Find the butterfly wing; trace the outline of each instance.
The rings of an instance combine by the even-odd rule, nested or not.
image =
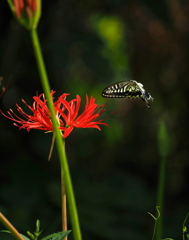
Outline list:
[[[102,92],[102,96],[106,98],[122,98],[126,97],[131,98],[140,98],[144,101],[145,101],[149,109],[150,107],[150,106],[148,102],[149,100],[153,101],[154,100],[149,93],[145,91],[142,84],[134,80],[129,80],[131,81],[125,81],[116,83],[109,86],[105,88]]]
[[[125,81],[116,83],[109,86],[104,89],[102,93],[102,96],[106,98],[122,98],[126,97],[131,98],[139,98],[141,96],[141,92],[139,87],[138,86],[136,81],[135,80],[131,80],[129,81]]]
[[[126,90],[125,92],[125,96],[129,98],[134,98],[132,99],[140,98],[142,96],[142,92],[141,90],[143,87],[143,85],[139,83],[138,83],[134,80],[130,80],[125,90]]]

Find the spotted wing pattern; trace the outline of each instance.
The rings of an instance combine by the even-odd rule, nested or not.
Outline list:
[[[149,100],[153,101],[154,100],[149,93],[145,91],[142,84],[134,80],[129,80],[131,81],[126,81],[115,83],[105,88],[102,93],[102,96],[106,98],[125,98],[123,97],[132,98],[140,98],[144,101],[146,102],[148,108],[150,108],[150,104],[148,102]]]

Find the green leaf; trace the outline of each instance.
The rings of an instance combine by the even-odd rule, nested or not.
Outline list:
[[[51,235],[44,237],[46,238],[40,239],[43,240],[50,240],[48,239],[57,240],[63,240],[71,231],[70,229],[69,231],[65,231],[51,234]]]
[[[35,240],[35,238],[33,234],[28,231],[27,232],[27,233],[30,237],[31,239]]]
[[[31,240],[29,238],[22,234],[20,234],[23,238],[25,240]],[[4,232],[7,233],[12,234],[10,231],[6,230],[1,230],[0,232]]]
[[[60,233],[56,236],[51,239],[53,240],[62,240],[72,231],[65,231],[61,233]]]
[[[22,234],[20,234],[24,239],[25,240],[31,240],[29,238]]]
[[[10,231],[6,230],[1,230],[0,232],[11,233]]]

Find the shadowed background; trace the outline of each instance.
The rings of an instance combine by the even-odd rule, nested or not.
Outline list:
[[[176,239],[181,238],[183,221],[189,209],[188,178],[189,165],[188,139],[189,131],[188,125],[189,51],[189,1],[170,0],[152,1],[147,0],[135,1],[100,1],[96,0],[90,1],[55,1],[45,0],[42,6],[42,16],[38,27],[38,31],[51,87],[56,93],[55,98],[64,93],[70,93],[70,100],[78,94],[82,97],[82,110],[85,102],[85,93],[94,96],[98,104],[105,103],[106,99],[101,98],[101,92],[106,86],[116,82],[134,79],[142,83],[155,100],[149,111],[143,101],[126,99],[109,99],[106,117],[113,111],[117,112],[106,120],[110,127],[102,126],[102,132],[95,129],[75,129],[66,140],[66,146],[83,236],[84,240],[103,239],[151,239],[154,221],[146,212],[152,212],[155,216],[158,170],[160,159],[157,144],[157,133],[161,119],[165,122],[170,138],[170,151],[167,161],[165,196],[164,231],[163,237]],[[40,220],[44,236],[61,229],[60,186],[60,171],[57,153],[55,148],[51,161],[47,161],[52,135],[40,131],[32,130],[28,133],[13,126],[11,121],[0,115],[0,143],[1,149],[0,172],[0,210],[21,233],[25,234],[27,230],[34,231],[36,219]],[[6,1],[0,1],[0,74],[3,78],[3,86],[11,79],[10,85],[0,101],[0,107],[4,112],[10,108],[15,110],[15,103],[26,109],[21,102],[22,98],[31,105],[34,94],[42,92],[39,76],[28,31],[18,24],[12,15]],[[3,233],[2,239],[13,239]]]

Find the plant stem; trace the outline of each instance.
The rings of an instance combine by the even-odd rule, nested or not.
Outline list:
[[[62,229],[63,231],[67,231],[67,214],[66,197],[65,183],[63,169],[61,166],[61,196],[62,202],[61,200],[62,206]],[[52,141],[49,154],[48,161],[50,161],[52,153],[54,146],[55,138],[55,134],[53,133],[52,137]],[[67,236],[63,239],[67,240]],[[64,150],[65,152],[65,149]]]
[[[158,240],[162,239],[162,232],[163,220],[162,222],[163,216],[163,205],[164,193],[165,177],[166,161],[166,157],[163,157],[162,155],[161,160],[159,170],[158,184],[157,199],[157,205],[160,206],[161,206],[161,216],[158,221],[157,223],[156,234],[156,239]]]
[[[68,198],[69,208],[71,219],[73,230],[73,232],[75,240],[82,240],[82,238],[80,228],[78,215],[76,205],[74,193],[71,180],[70,175],[69,167],[67,163],[68,162],[67,159],[65,148],[65,140],[63,143],[63,149],[62,147],[63,153],[63,159],[66,161],[62,161],[62,159],[60,159],[61,161],[61,170],[62,176],[64,173],[64,178],[66,182],[66,190]]]
[[[4,216],[0,211],[0,220],[4,226],[8,229],[15,238],[19,240],[24,240],[23,238],[19,233],[14,227]]]
[[[63,182],[63,177],[65,181],[65,185],[68,199],[69,206],[70,216],[72,224],[74,239],[76,240],[80,240],[82,239],[81,234],[78,216],[75,200],[73,188],[68,165],[65,149],[65,141],[62,137],[60,132],[58,128],[58,123],[56,118],[52,100],[50,96],[50,88],[48,79],[43,59],[39,41],[36,29],[33,29],[29,32],[31,32],[31,37],[34,49],[36,59],[40,76],[42,85],[45,95],[48,100],[47,104],[48,104],[51,115],[54,128],[54,132],[56,139],[56,144],[58,152],[60,162],[61,170],[61,186]],[[62,206],[64,205],[62,202]],[[62,192],[63,194],[63,189]]]
[[[60,169],[61,167],[61,188],[62,204],[62,219],[64,219],[64,221],[62,221],[62,227],[63,231],[67,231],[67,210],[66,195],[65,182],[64,177],[63,164],[61,164],[62,162],[61,160],[60,165],[61,163]],[[63,239],[67,240],[67,236]],[[65,142],[62,144],[65,145]],[[65,152],[65,147],[64,150]]]
[[[159,129],[157,133],[157,142],[158,146],[159,154],[161,158],[159,169],[158,185],[157,194],[157,205],[161,207],[161,216],[158,221],[157,226],[156,239],[158,240],[162,239],[163,225],[163,220],[164,202],[164,191],[165,181],[166,161],[166,157],[168,156],[170,148],[170,139],[169,134],[167,130],[166,126],[163,120],[160,120],[159,125]]]
[[[48,158],[48,161],[50,161],[54,147],[55,139],[55,135],[53,132],[51,145]]]

